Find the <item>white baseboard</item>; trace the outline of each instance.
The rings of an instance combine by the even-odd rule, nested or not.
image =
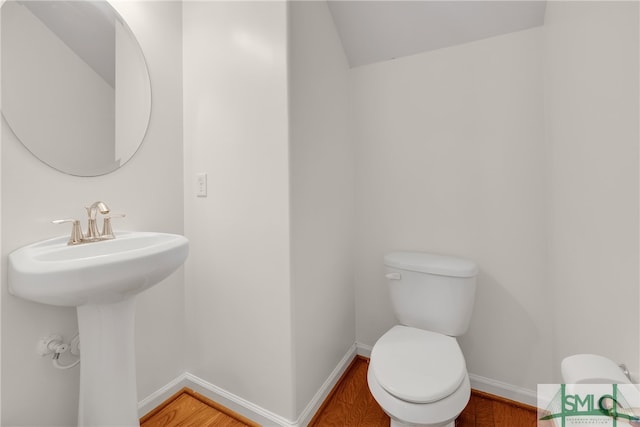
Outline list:
[[[368,358],[370,358],[372,350],[373,347],[371,346],[360,343],[356,343],[357,353],[359,355]]]
[[[187,387],[185,377],[186,374],[183,374],[178,377],[142,400],[138,404],[138,410],[139,418],[147,414],[160,405],[173,395],[183,388]]]
[[[369,358],[373,347],[356,342],[348,351],[302,412],[297,420],[292,421],[248,401],[198,377],[188,372],[184,373],[144,399],[140,401],[138,405],[140,418],[145,415],[168,399],[182,388],[187,387],[220,404],[239,414],[244,416],[266,427],[299,427],[306,426],[310,421],[357,354]],[[471,388],[535,407],[537,403],[537,396],[535,391],[530,390],[499,381],[469,373]]]
[[[200,378],[186,371],[166,385],[139,402],[138,407],[139,418],[146,415],[184,387],[189,388],[202,395],[241,415],[246,417],[266,427],[274,426],[283,427],[296,427],[296,424],[276,414],[250,402]]]
[[[311,420],[331,391],[337,383],[351,363],[357,354],[356,349],[356,344],[353,344],[330,375],[317,392],[299,417],[296,423],[296,426],[307,426]]]
[[[138,406],[139,417],[144,416],[165,401],[182,388],[187,387],[239,414],[244,416],[266,427],[299,427],[306,426],[311,420],[321,405],[348,367],[356,355],[356,343],[348,351],[302,412],[296,421],[292,421],[261,407],[200,378],[188,372],[184,373],[163,387],[139,402]]]
[[[186,373],[187,386],[195,391],[237,413],[242,415],[264,426],[295,427],[295,424],[283,417],[225,390],[190,373]]]
[[[535,407],[537,406],[537,395],[536,391],[531,390],[488,378],[473,374],[469,374],[471,385],[473,389],[491,394],[511,400],[529,405]]]

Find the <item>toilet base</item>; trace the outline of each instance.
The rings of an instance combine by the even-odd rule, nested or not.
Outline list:
[[[382,409],[391,419],[390,427],[455,427],[455,420],[462,412],[469,401],[471,388],[468,375],[466,375],[460,387],[450,396],[439,401],[428,404],[415,404],[398,399],[386,392],[378,382],[373,372],[372,365],[375,361],[371,359],[367,377],[368,387],[374,398]]]
[[[399,421],[392,418],[390,423],[390,427],[444,427],[455,427],[455,421],[442,425],[438,425],[438,426],[431,424],[426,425],[418,424],[410,424]]]

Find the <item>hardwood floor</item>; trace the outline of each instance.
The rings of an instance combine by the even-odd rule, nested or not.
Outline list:
[[[463,412],[456,421],[456,427],[537,427],[537,408],[526,405],[481,392],[476,390],[472,390],[471,400]]]
[[[309,424],[309,427],[389,427],[389,418],[378,405],[369,391],[366,378],[368,366],[368,359],[357,356],[329,395]],[[253,427],[259,425],[188,389],[183,389],[158,408],[141,419],[141,427]],[[470,402],[456,421],[456,427],[536,427],[537,413],[536,408],[473,390]]]
[[[357,357],[336,386],[309,425],[311,427],[389,427],[389,418],[378,405],[369,391],[366,378],[368,366],[368,359],[361,357]],[[463,412],[456,421],[456,427],[535,427],[537,422],[537,412],[536,408],[477,391],[472,389],[472,395],[469,403]]]
[[[226,408],[188,388],[184,388],[169,399],[160,406],[143,417],[140,421],[141,427],[258,427],[258,424]]]
[[[334,388],[309,424],[309,427],[347,426],[352,427],[366,426],[371,427],[389,427],[389,418],[378,405],[369,391],[366,378],[368,366],[368,359],[357,356]]]

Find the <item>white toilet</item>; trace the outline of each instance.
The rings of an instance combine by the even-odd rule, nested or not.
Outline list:
[[[367,378],[370,391],[378,403],[391,419],[391,427],[410,426],[437,427],[454,426],[455,419],[463,410],[470,398],[470,385],[464,357],[455,337],[465,333],[470,321],[475,295],[477,267],[473,261],[453,257],[415,252],[398,252],[387,254],[384,258],[392,305],[400,324],[393,327],[378,340],[372,350]]]

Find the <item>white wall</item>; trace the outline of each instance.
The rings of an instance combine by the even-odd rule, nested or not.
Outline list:
[[[382,273],[382,255],[387,251],[403,249],[432,251],[465,256],[477,261],[480,267],[476,307],[469,332],[460,341],[477,388],[498,384],[497,393],[535,404],[536,383],[560,382],[559,368],[562,357],[579,352],[595,352],[627,364],[638,379],[638,324],[638,171],[638,4],[634,2],[548,2],[545,27],[358,68],[352,69],[357,169],[356,312],[358,341],[369,346],[394,322]]]
[[[2,386],[1,382],[2,370],[2,341],[1,337],[2,325],[2,306],[3,292],[0,290],[0,425],[2,422],[3,417],[2,408]],[[1,195],[2,183],[2,150],[1,150],[3,135],[2,131],[0,127],[0,253],[2,253],[1,225],[2,223],[2,199]],[[0,262],[0,278],[3,278],[5,273],[4,262]],[[1,50],[0,48],[0,81],[2,81],[2,75],[1,71],[2,67]],[[0,83],[0,111],[2,108],[2,88]],[[1,47],[2,38],[1,23],[0,26],[0,45]],[[0,0],[0,8],[1,8],[5,0]],[[0,126],[2,126],[5,126],[3,122]]]
[[[153,100],[150,130],[142,149],[124,168],[103,177],[80,178],[59,174],[32,157],[2,124],[2,234],[3,272],[7,253],[20,245],[63,233],[50,219],[83,215],[82,205],[100,199],[128,215],[119,228],[181,232],[183,227],[192,244],[184,281],[179,273],[139,297],[137,318],[138,386],[141,399],[188,370],[203,379],[289,420],[294,421],[354,340],[369,346],[394,322],[383,277],[382,256],[386,251],[415,248],[475,258],[481,267],[477,303],[470,331],[461,341],[471,373],[526,390],[535,390],[535,383],[559,381],[557,367],[564,354],[591,350],[626,362],[638,372],[638,264],[638,87],[637,4],[549,4],[547,26],[350,70],[351,108],[348,104],[343,62],[324,4],[270,2],[120,2],[117,6],[139,39],[150,66]],[[56,371],[33,351],[37,339],[54,331],[70,337],[77,329],[74,310],[29,303],[7,294],[6,277],[2,278],[2,425],[71,425],[76,417],[78,372]],[[195,198],[195,173],[209,174],[209,197]],[[346,126],[351,118],[355,153],[349,149]],[[629,334],[628,340],[613,339],[612,326]],[[352,178],[355,182],[355,216],[350,203]],[[355,289],[347,286],[354,267]],[[350,306],[355,297],[355,323]],[[355,158],[355,177],[349,169]]]
[[[185,202],[186,235],[190,239],[192,251],[186,265],[188,360],[190,372],[223,389],[287,419],[294,419],[292,327],[290,264],[289,201],[289,149],[287,99],[287,16],[285,2],[216,2],[184,2],[184,126],[186,187]],[[199,172],[208,172],[208,198],[195,198],[195,175]]]
[[[475,260],[480,268],[475,309],[469,332],[460,340],[470,373],[533,390],[538,382],[550,382],[552,369],[551,307],[548,300],[544,206],[547,198],[544,176],[545,150],[543,129],[542,28],[537,28],[382,63],[352,69],[356,158],[357,231],[356,242],[356,313],[358,342],[370,346],[396,321],[390,305],[382,260],[385,252],[400,250],[418,250],[462,256]]]
[[[627,364],[638,380],[639,318],[638,314],[639,254],[638,248],[639,224],[639,100],[638,79],[639,73],[638,2],[548,2],[545,25],[547,138],[549,146],[550,214],[550,262],[552,292],[549,299],[555,302],[555,368],[563,357],[577,353],[598,353]]]
[[[295,423],[355,341],[352,277],[353,181],[353,152],[349,137],[347,63],[325,2],[284,3],[276,2],[188,2],[184,4],[185,138],[187,180],[194,180],[197,172],[208,172],[209,197],[197,198],[188,184],[185,197],[187,233],[192,243],[193,255],[187,263],[187,328],[189,336],[189,370],[200,378]]]
[[[326,2],[291,2],[290,7],[289,41],[290,101],[291,242],[295,375],[296,417],[302,412],[355,342],[354,293],[353,286],[354,166],[353,145],[350,138],[348,66]]]
[[[96,200],[104,200],[114,212],[125,212],[127,217],[114,224],[114,229],[151,230],[181,233],[183,229],[182,103],[181,44],[181,4],[177,2],[118,2],[117,7],[138,38],[148,61],[153,91],[152,117],[148,134],[139,152],[126,166],[111,174],[93,178],[82,178],[65,175],[46,166],[28,152],[2,123],[2,239],[3,271],[5,271],[7,253],[20,246],[45,238],[68,233],[67,227],[61,228],[50,223],[53,218],[83,217],[85,205]],[[76,422],[78,394],[78,368],[68,371],[54,370],[49,359],[38,356],[34,350],[38,339],[56,331],[69,338],[77,331],[75,310],[31,303],[7,294],[6,276],[2,277],[2,426],[23,425],[69,426]],[[136,336],[138,380],[138,397],[142,399],[184,372],[183,348],[184,302],[182,272],[177,272],[162,283],[140,295],[138,299]]]

